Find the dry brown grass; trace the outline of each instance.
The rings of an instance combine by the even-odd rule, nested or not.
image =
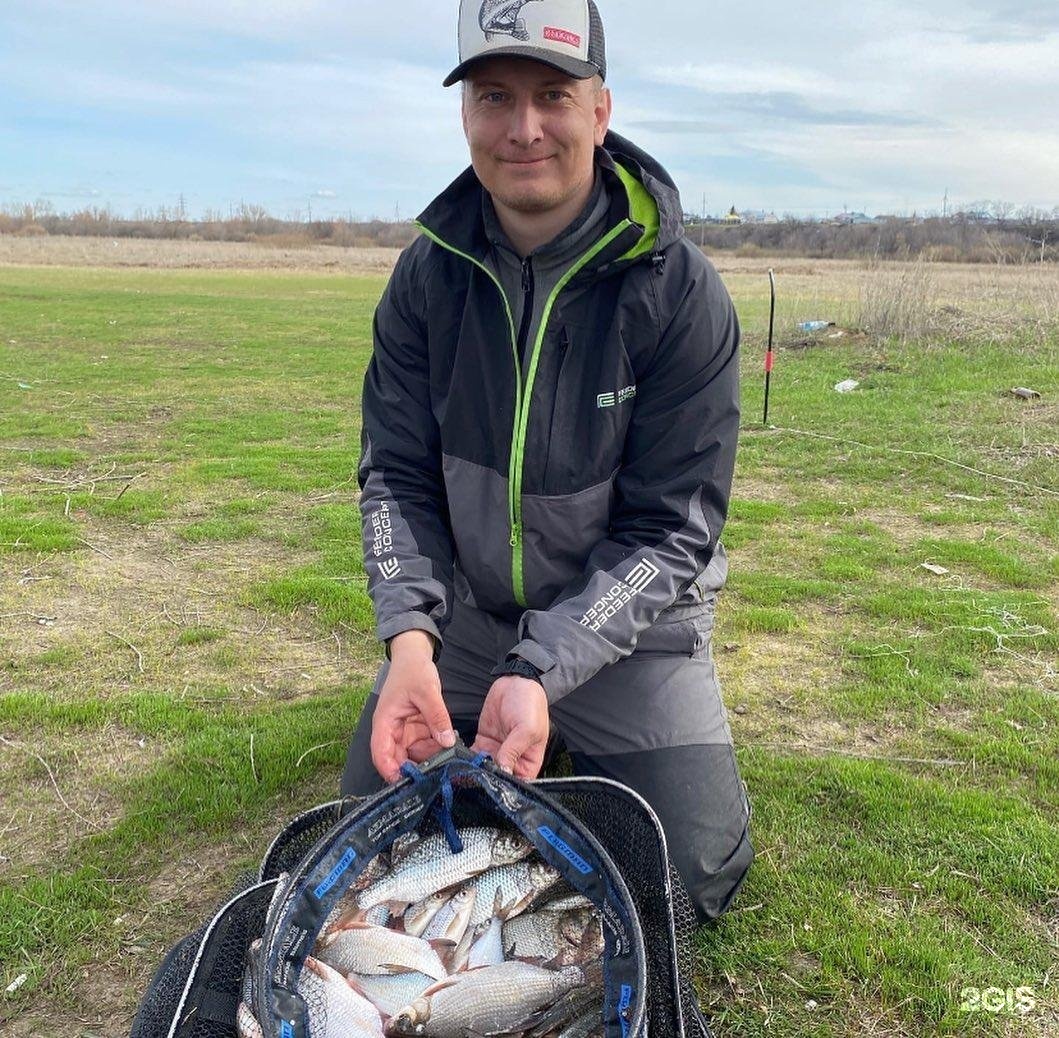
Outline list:
[[[938,337],[1004,341],[1019,335],[1041,340],[1059,330],[1059,269],[1053,264],[1019,266],[917,262],[877,262],[807,259],[750,259],[718,254],[711,258],[735,298],[763,298],[767,293],[767,272],[773,268],[777,283],[777,336],[791,336],[798,321],[817,319],[830,320],[845,328],[862,329],[877,337]],[[767,329],[767,310],[748,322],[747,331],[760,338]]]
[[[216,269],[291,269],[330,270],[345,274],[388,274],[401,250],[386,248],[361,248],[298,244],[273,240],[251,243],[106,238],[65,236],[23,237],[0,234],[0,265],[15,265]]]

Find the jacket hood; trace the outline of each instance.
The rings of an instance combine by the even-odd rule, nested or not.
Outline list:
[[[632,225],[596,258],[595,268],[621,261],[630,261],[665,250],[683,235],[683,212],[678,191],[672,179],[659,162],[630,141],[609,130],[602,146],[596,149],[595,160],[603,172],[611,198],[610,228],[627,218]],[[489,246],[481,214],[483,188],[472,167],[467,167],[419,216],[416,223],[433,238],[439,239],[448,246],[475,257],[485,255]]]

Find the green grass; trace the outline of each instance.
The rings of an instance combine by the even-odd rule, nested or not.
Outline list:
[[[83,977],[120,966],[112,1031],[121,1032],[165,946],[192,929],[240,872],[254,865],[281,821],[334,793],[346,743],[379,659],[358,539],[359,392],[370,349],[370,317],[384,280],[320,274],[4,268],[0,273],[4,335],[0,410],[0,734],[18,747],[0,759],[6,837],[0,861],[0,985],[26,972],[29,980],[0,1004],[0,1026],[22,1014],[44,1038],[71,1033],[98,1006]],[[719,603],[715,656],[728,703],[741,766],[755,809],[752,827],[758,858],[732,914],[698,933],[699,982],[719,1038],[1046,1034],[1059,878],[1059,479],[1050,453],[1059,380],[1059,331],[1046,341],[851,344],[781,352],[772,385],[771,428],[762,428],[760,363],[768,282],[740,274],[728,279],[745,329],[744,415],[735,492],[724,539],[731,558],[731,584]],[[1028,1019],[959,1009],[963,987],[1035,987],[1040,1005]],[[211,862],[208,879],[163,895],[175,861]],[[1045,399],[1028,407],[997,388],[1032,383]],[[36,754],[47,761],[68,805],[100,829],[69,814]],[[831,386],[850,375],[863,382],[856,394],[836,395]],[[130,958],[119,917],[146,951]]]

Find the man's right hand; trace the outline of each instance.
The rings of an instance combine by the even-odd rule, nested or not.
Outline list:
[[[400,767],[406,760],[421,762],[441,749],[454,746],[455,734],[443,697],[439,672],[433,661],[433,640],[426,631],[409,629],[390,640],[390,664],[373,717],[371,748],[373,764],[387,782],[400,780]]]

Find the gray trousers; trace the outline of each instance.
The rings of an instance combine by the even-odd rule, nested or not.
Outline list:
[[[611,778],[635,790],[653,807],[665,831],[671,859],[683,879],[700,921],[716,918],[726,910],[743,881],[755,854],[749,838],[749,803],[737,767],[727,715],[722,702],[711,647],[712,612],[689,622],[653,628],[642,636],[636,652],[603,670],[550,708],[555,743],[569,753],[576,774]],[[444,697],[455,727],[468,746],[474,741],[480,709],[494,678],[489,674],[517,641],[515,625],[457,601],[438,663]],[[389,665],[384,662],[351,741],[341,785],[343,795],[368,795],[384,785],[371,762],[370,737],[375,704]]]

